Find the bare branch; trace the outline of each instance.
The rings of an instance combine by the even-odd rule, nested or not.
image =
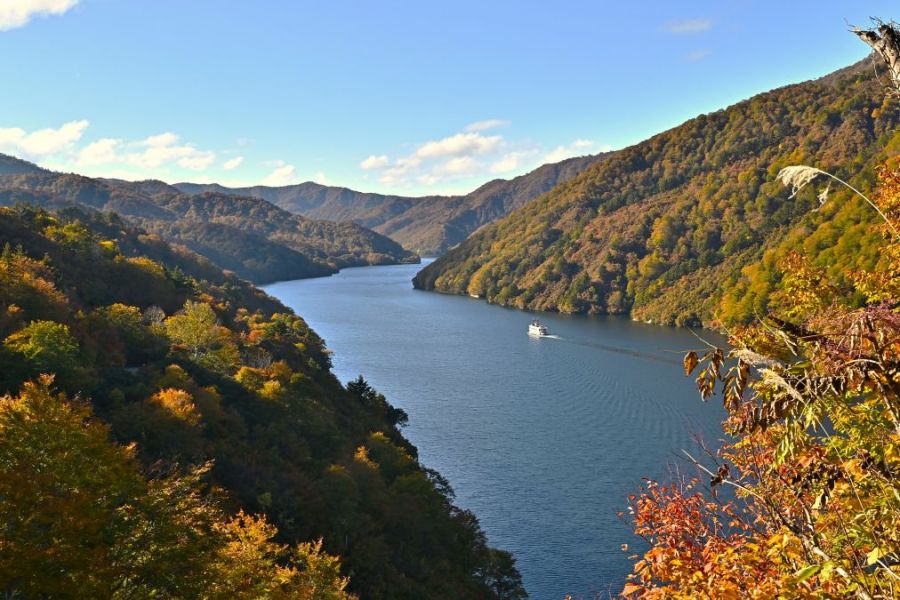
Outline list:
[[[861,40],[872,48],[882,59],[887,67],[891,85],[895,94],[900,95],[900,30],[896,24],[892,22],[885,23],[879,20],[872,20],[876,27],[872,29],[861,29],[855,26],[852,30]]]

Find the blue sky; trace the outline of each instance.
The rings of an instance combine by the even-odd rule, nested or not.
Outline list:
[[[611,2],[452,1],[215,2],[204,0],[0,0],[0,69],[4,93],[0,94],[0,150],[58,169],[96,176],[249,184],[284,184],[312,180],[369,191],[411,194],[466,192],[491,179],[519,175],[545,162],[627,146],[703,112],[713,111],[770,88],[819,76],[866,56],[866,47],[847,31],[849,24],[867,25],[869,16],[900,18],[896,1],[752,1],[748,0]]]

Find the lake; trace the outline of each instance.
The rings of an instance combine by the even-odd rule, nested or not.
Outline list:
[[[480,300],[413,290],[410,281],[420,264],[346,269],[333,277],[276,283],[264,289],[298,312],[326,341],[333,353],[334,373],[344,382],[361,374],[391,402],[407,411],[411,420],[404,433],[419,449],[421,463],[442,473],[456,490],[456,504],[476,513],[492,545],[514,552],[531,599],[562,599],[566,593],[591,599],[593,592],[619,591],[632,563],[620,546],[640,543],[617,513],[625,509],[627,496],[636,491],[643,477],[666,478],[672,465],[687,467],[678,457],[682,449],[695,450],[695,434],[714,446],[721,435],[722,406],[715,401],[701,403],[692,379],[684,377],[681,365],[683,350],[703,347],[689,330],[647,325],[619,317],[592,317],[538,314],[554,338],[532,338],[525,331],[534,314],[490,305]],[[713,333],[703,332],[704,338],[720,342]]]

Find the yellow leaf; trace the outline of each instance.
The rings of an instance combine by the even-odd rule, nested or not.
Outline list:
[[[875,564],[879,560],[882,555],[880,549],[877,547],[867,554],[866,564],[869,565]]]
[[[804,581],[818,572],[820,568],[820,565],[809,565],[804,567],[796,572],[795,576],[798,582],[802,582]]]

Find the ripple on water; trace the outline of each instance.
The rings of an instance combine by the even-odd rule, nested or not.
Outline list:
[[[591,592],[610,588],[617,592],[630,565],[620,545],[639,543],[616,515],[644,476],[663,477],[676,452],[691,446],[692,432],[716,440],[723,411],[716,403],[699,403],[692,381],[683,377],[677,352],[697,345],[689,331],[648,326],[623,319],[585,318],[547,314],[539,316],[560,339],[532,339],[524,333],[532,315],[462,298],[413,291],[408,283],[418,266],[400,266],[349,269],[329,278],[275,284],[266,290],[296,310],[325,338],[334,355],[335,373],[344,382],[362,372],[371,384],[411,415],[406,435],[419,449],[421,462],[445,475],[456,491],[458,504],[475,512],[493,544],[514,552],[532,599],[560,599],[567,591],[590,598]]]

